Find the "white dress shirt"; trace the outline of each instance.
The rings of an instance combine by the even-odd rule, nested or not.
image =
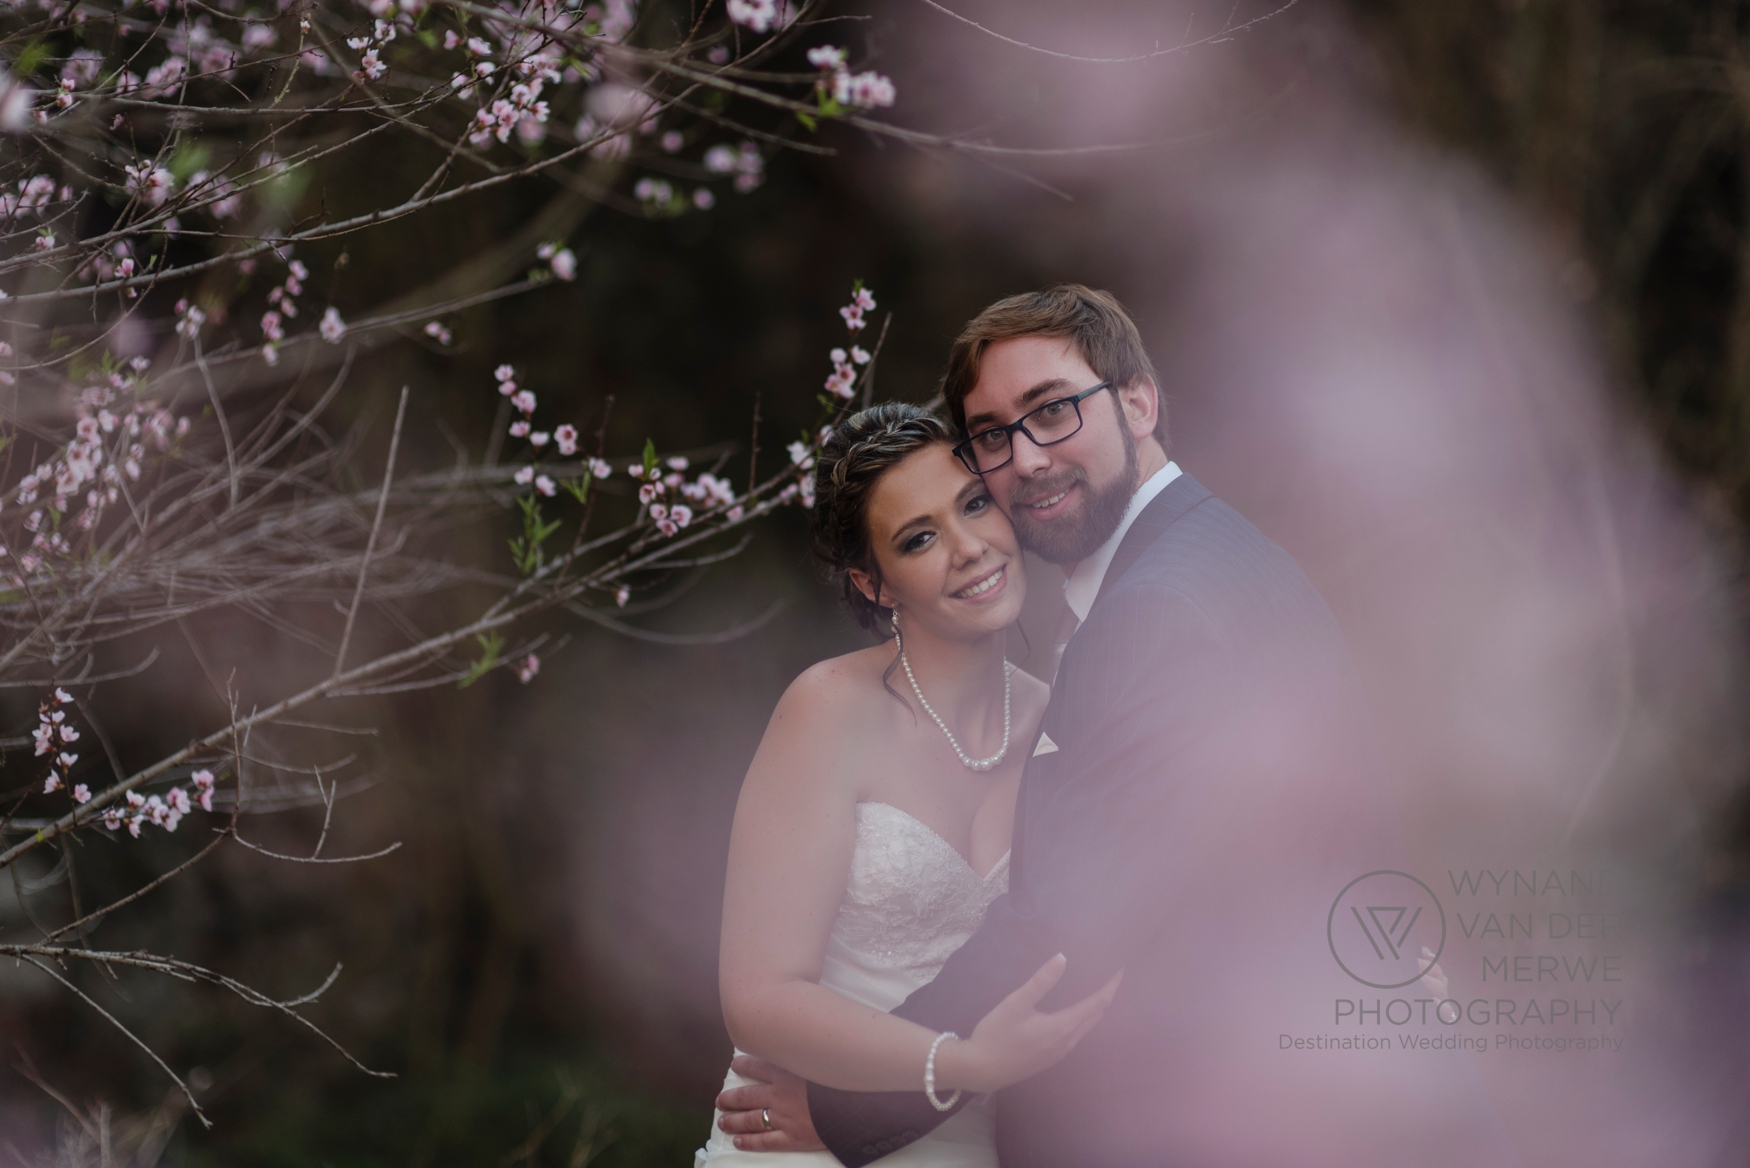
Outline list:
[[[1121,543],[1137,516],[1162,490],[1182,473],[1175,462],[1170,461],[1136,490],[1115,530],[1099,548],[1077,564],[1064,583],[1065,598],[1079,623],[1085,621],[1100,590],[1106,573]]]

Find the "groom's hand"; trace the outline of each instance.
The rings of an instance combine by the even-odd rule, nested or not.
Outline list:
[[[733,1135],[735,1146],[742,1151],[767,1152],[823,1150],[825,1146],[818,1138],[810,1118],[804,1081],[780,1067],[750,1055],[738,1055],[732,1061],[732,1070],[744,1077],[760,1081],[755,1084],[726,1090],[717,1097],[716,1106],[723,1114],[718,1123],[722,1130]]]

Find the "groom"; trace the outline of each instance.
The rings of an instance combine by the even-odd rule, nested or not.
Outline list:
[[[977,934],[895,1012],[935,1030],[970,1035],[979,1019],[1055,952],[1068,955],[1067,974],[1040,1009],[1062,1008],[1126,970],[1122,991],[1100,1026],[1056,1067],[998,1094],[997,1145],[1003,1168],[1232,1164],[1498,1163],[1498,1154],[1469,1146],[1482,1127],[1464,1068],[1453,1063],[1279,1048],[1281,1034],[1334,1030],[1332,1001],[1374,993],[1336,974],[1325,929],[1331,899],[1348,879],[1388,865],[1396,830],[1358,686],[1331,612],[1290,556],[1171,461],[1157,379],[1131,318],[1110,294],[1069,284],[996,302],[970,323],[952,347],[942,391],[966,441],[957,451],[1009,517],[1023,546],[1067,570],[1061,665],[1019,792],[1009,894],[994,903]],[[754,1134],[753,1149],[827,1148],[853,1168],[905,1147],[944,1119],[919,1092],[857,1094],[806,1084],[755,1059],[737,1065],[769,1083],[724,1094],[727,1129]]]

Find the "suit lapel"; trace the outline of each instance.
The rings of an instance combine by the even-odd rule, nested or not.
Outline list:
[[[1097,609],[1100,598],[1175,522],[1212,495],[1189,475],[1182,473],[1153,499],[1137,517],[1127,532],[1104,577],[1093,607]],[[1011,888],[1020,888],[1024,866],[1024,849],[1028,780],[1037,770],[1040,757],[1049,758],[1059,752],[1054,750],[1046,755],[1030,757],[1023,773],[1021,797],[1017,801],[1013,831],[1010,870]],[[1056,715],[1063,709],[1058,694],[1054,691],[1041,722],[1040,736],[1047,734],[1047,725],[1057,725]],[[1036,751],[1040,740],[1037,736],[1032,747]]]
[[[1171,525],[1200,503],[1213,496],[1188,474],[1181,473],[1158,494],[1138,515],[1127,532],[1105,573],[1094,606]]]

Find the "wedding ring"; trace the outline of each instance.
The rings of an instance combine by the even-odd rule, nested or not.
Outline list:
[[[773,1125],[769,1108],[762,1109],[763,1128],[767,1131],[773,1130]]]

